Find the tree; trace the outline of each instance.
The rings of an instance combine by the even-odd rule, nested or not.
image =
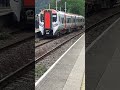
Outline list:
[[[59,11],[61,6],[62,11],[65,11],[65,2],[67,2],[67,12],[77,14],[84,15],[85,11],[85,1],[83,0],[62,0],[58,2],[58,9]],[[51,8],[55,9],[56,5],[56,0],[51,0],[50,4],[51,2]]]

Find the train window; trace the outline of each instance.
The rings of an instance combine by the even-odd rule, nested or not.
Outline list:
[[[64,18],[62,18],[62,25],[64,22]]]
[[[69,22],[70,24],[71,22],[71,17]]]
[[[40,17],[42,18],[40,18],[42,23],[43,21],[44,23],[44,15],[42,13]]]
[[[84,18],[83,21],[84,22],[85,22]]]
[[[67,18],[67,23],[70,23],[70,18]]]
[[[69,23],[69,19],[67,17],[67,23]]]
[[[73,23],[75,23],[75,19],[73,19]]]
[[[71,16],[71,24],[73,20]]]
[[[55,14],[53,14],[53,22],[56,22],[57,20],[57,15]]]
[[[82,22],[82,19],[80,19],[80,22]]]

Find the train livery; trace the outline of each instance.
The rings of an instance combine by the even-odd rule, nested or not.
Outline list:
[[[83,16],[69,13],[64,13],[66,12],[59,11],[52,9],[45,9],[43,10],[38,14],[39,18],[39,29],[42,36],[60,36],[62,34],[68,33],[74,31],[72,30],[83,28],[85,23],[85,20]]]
[[[34,13],[35,9],[34,11],[35,3],[35,1],[33,0],[10,0],[10,6],[13,11],[16,18],[16,21],[21,22],[19,21],[23,21],[34,20]]]

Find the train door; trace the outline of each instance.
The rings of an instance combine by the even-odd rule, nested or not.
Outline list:
[[[77,24],[76,19],[76,15],[75,17],[75,29],[77,25],[76,24]]]
[[[53,35],[52,24],[52,11],[47,10],[45,11],[44,12],[44,33],[47,35]]]
[[[66,13],[64,19],[65,17],[65,31],[66,29],[66,21],[67,23],[66,17]]]

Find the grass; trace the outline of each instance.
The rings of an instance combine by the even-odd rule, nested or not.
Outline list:
[[[41,77],[47,70],[47,68],[43,65],[39,64],[41,65],[36,66],[35,69],[35,77]]]

